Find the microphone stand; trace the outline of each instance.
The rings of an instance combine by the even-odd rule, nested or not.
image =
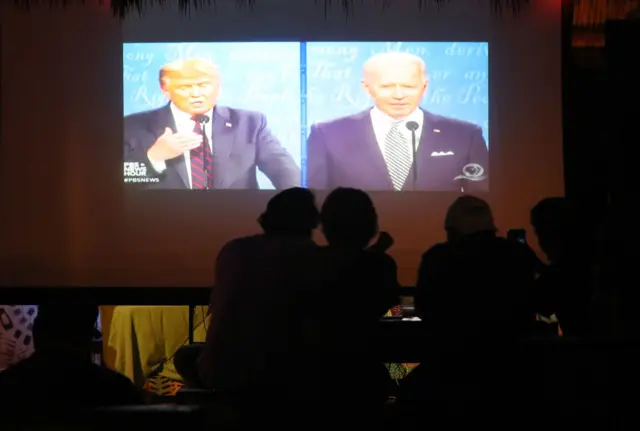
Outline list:
[[[414,190],[417,186],[418,179],[417,172],[417,160],[416,162],[417,151],[416,132],[415,130],[411,130],[412,136],[412,166],[413,174]]]
[[[202,134],[202,151],[203,169],[205,177],[204,176],[205,182],[205,190],[209,189],[208,179],[208,175],[207,173],[209,169],[205,162],[206,157],[206,148],[205,146],[209,145],[208,139],[206,133],[205,126],[210,120],[207,115],[197,115],[195,119],[197,123],[199,123]]]
[[[417,157],[417,148],[416,131],[419,127],[418,123],[414,121],[410,121],[406,123],[407,129],[411,131],[412,139],[412,159],[413,181],[413,189],[415,190],[418,182]]]
[[[203,139],[202,140],[202,154],[203,166],[205,182],[205,190],[209,190],[208,177],[208,172],[209,168],[206,163],[206,148],[205,146],[209,145],[209,144],[205,129],[206,121],[207,117],[202,116],[205,117],[201,119],[200,125],[202,132]]]

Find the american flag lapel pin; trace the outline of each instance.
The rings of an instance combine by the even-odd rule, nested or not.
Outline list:
[[[225,127],[231,128],[232,126],[233,125],[229,122],[225,122]]]

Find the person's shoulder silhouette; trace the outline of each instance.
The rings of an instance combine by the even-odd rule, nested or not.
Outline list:
[[[338,266],[343,265],[353,270],[352,273],[364,276],[375,273],[377,269],[390,267],[394,265],[393,259],[383,252],[392,244],[393,240],[388,234],[381,235],[380,247],[367,248],[378,232],[378,217],[374,204],[368,194],[361,190],[349,188],[337,188],[328,195],[322,206],[320,214],[323,233],[328,243],[326,251]]]
[[[387,312],[388,306],[383,299],[385,289],[397,287],[397,266],[392,257],[385,253],[386,249],[392,245],[393,239],[387,234],[382,234],[378,242],[368,249],[369,245],[378,233],[378,216],[373,202],[368,194],[361,190],[349,188],[337,188],[328,195],[322,206],[320,214],[323,233],[328,243],[324,251],[330,269],[328,273],[332,279],[326,283],[341,286],[340,291],[346,300],[368,304],[365,308],[374,314]]]
[[[1,407],[9,408],[11,406],[30,411],[47,411],[73,405],[79,408],[90,408],[108,406],[142,404],[144,401],[141,393],[128,378],[114,371],[93,363],[91,355],[95,326],[98,316],[98,307],[86,304],[81,301],[71,301],[67,303],[40,305],[34,322],[33,333],[35,348],[34,354],[0,373],[0,386],[4,392],[11,394]]]

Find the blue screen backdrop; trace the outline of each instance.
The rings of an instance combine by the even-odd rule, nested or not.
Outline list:
[[[410,52],[421,57],[426,63],[429,85],[421,107],[438,114],[472,122],[482,127],[485,139],[489,144],[489,46],[484,42],[256,42],[218,42],[214,43],[128,43],[123,45],[124,115],[160,107],[167,103],[158,85],[158,71],[164,64],[178,59],[197,58],[208,59],[219,66],[221,75],[221,90],[219,104],[259,111],[266,115],[270,128],[302,168],[303,184],[305,179],[306,139],[311,124],[359,112],[371,106],[371,101],[361,88],[362,67],[367,58],[379,52],[396,51]],[[268,179],[260,173],[258,180],[262,189],[273,189]]]

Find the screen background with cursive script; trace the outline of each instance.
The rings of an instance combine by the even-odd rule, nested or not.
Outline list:
[[[305,156],[304,137],[314,123],[357,113],[371,106],[371,101],[361,88],[362,66],[368,58],[376,53],[394,51],[409,52],[422,58],[426,63],[429,85],[421,106],[434,113],[471,122],[481,127],[486,141],[489,146],[489,48],[486,42],[306,42],[226,42],[222,43],[125,43],[123,49],[123,106],[125,115],[157,108],[168,103],[158,86],[158,71],[165,64],[178,59],[201,58],[214,62],[220,69],[222,83],[219,104],[258,111],[266,115],[269,127],[301,167]],[[271,182],[259,172],[258,181],[261,189],[273,189]]]

